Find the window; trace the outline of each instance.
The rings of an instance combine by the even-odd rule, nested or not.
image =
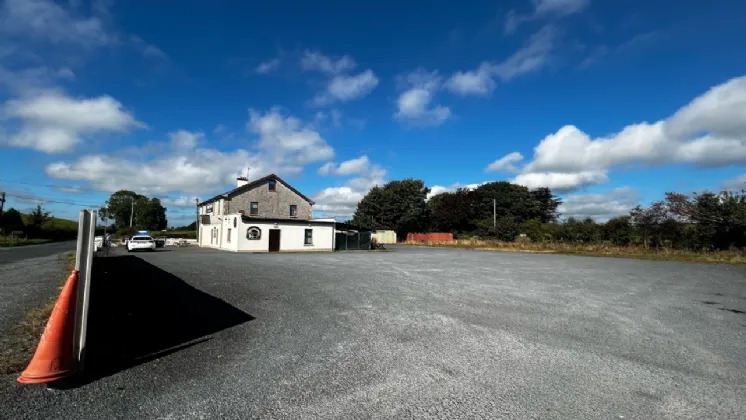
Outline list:
[[[250,240],[257,240],[261,239],[261,229],[255,226],[253,226],[248,228],[246,237]]]
[[[269,180],[268,183],[268,190],[271,191],[276,191],[276,181],[274,180]]]
[[[307,245],[312,245],[312,240],[313,230],[311,229],[305,229],[305,240],[304,244]]]
[[[227,228],[227,243],[230,243],[231,241],[232,231],[233,230],[229,228],[228,230]]]
[[[297,217],[297,205],[290,205],[289,208],[289,213],[290,217]]]
[[[208,214],[213,212],[213,204],[211,203],[205,206],[205,213],[207,213]]]
[[[258,202],[251,202],[250,205],[250,215],[258,215]]]

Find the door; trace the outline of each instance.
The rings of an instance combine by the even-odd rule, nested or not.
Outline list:
[[[282,232],[278,229],[272,229],[270,230],[269,231],[269,251],[272,252],[276,252],[280,251],[280,232]]]

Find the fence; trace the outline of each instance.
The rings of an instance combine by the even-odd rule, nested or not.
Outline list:
[[[371,250],[371,232],[344,231],[335,233],[335,251],[354,250]]]
[[[453,233],[407,233],[407,242],[449,242],[453,241]]]

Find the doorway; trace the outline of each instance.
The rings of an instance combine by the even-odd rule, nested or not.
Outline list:
[[[280,252],[280,237],[281,229],[270,229],[269,232],[269,252]]]

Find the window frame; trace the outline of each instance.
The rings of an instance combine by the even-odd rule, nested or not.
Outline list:
[[[295,204],[290,204],[289,207],[289,217],[293,218],[297,218],[298,217],[297,210],[298,210],[297,207],[299,207]]]
[[[230,229],[229,227],[227,230],[227,243],[231,243],[232,231],[231,227]]]
[[[276,180],[269,180],[268,183],[268,191],[272,192],[276,192]]]
[[[313,229],[305,229],[304,236],[304,245],[308,246],[309,245],[313,245]],[[310,236],[309,234],[310,232]]]
[[[259,202],[250,202],[249,210],[249,214],[252,215],[258,215],[259,213]],[[256,211],[254,211],[254,205],[256,205]]]

